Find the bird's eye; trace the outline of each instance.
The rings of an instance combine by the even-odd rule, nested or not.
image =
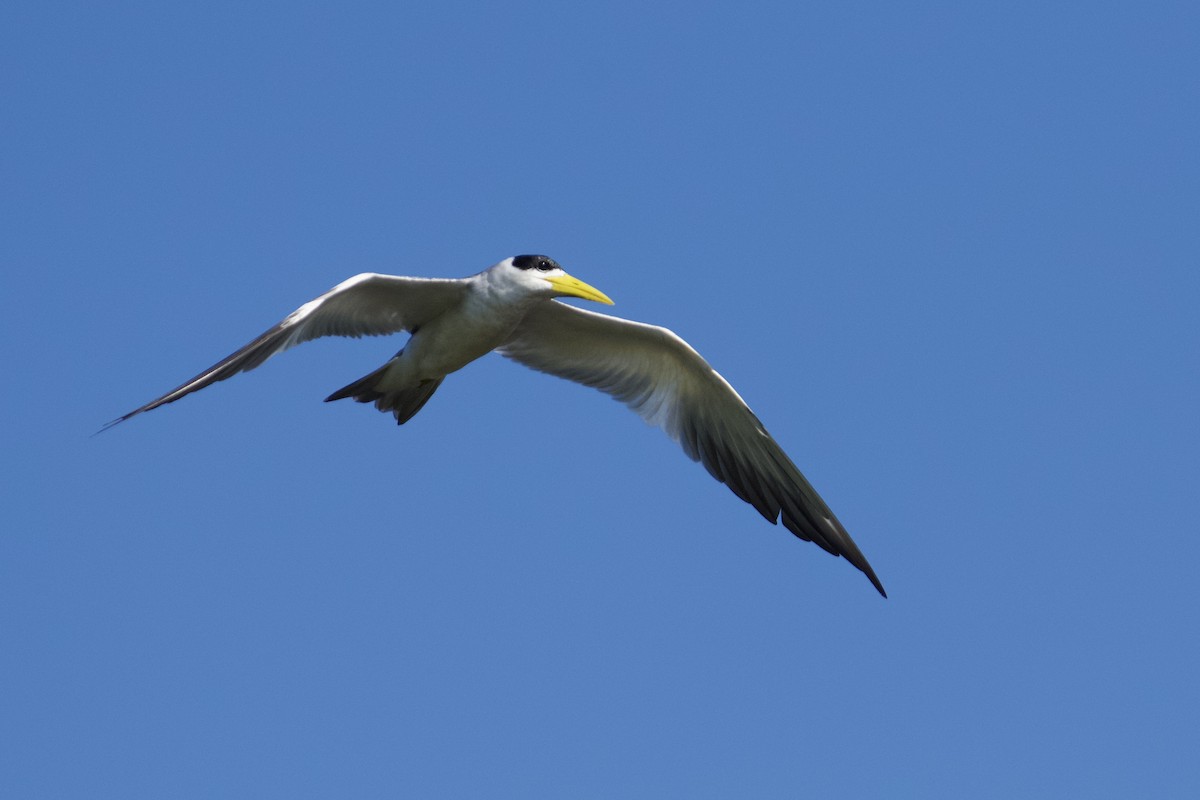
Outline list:
[[[512,258],[512,266],[521,270],[526,270],[535,269],[541,272],[552,271],[560,267],[553,259],[545,256],[535,255],[521,255]]]

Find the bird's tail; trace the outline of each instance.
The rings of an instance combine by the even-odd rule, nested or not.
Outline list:
[[[398,424],[403,424],[420,411],[444,380],[444,376],[439,378],[424,380],[414,386],[397,390],[381,390],[376,387],[391,362],[335,392],[326,398],[326,402],[347,398],[351,398],[360,403],[372,402],[381,411],[394,413]]]

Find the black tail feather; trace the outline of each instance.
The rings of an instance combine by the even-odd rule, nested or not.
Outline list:
[[[420,411],[441,384],[445,377],[425,380],[414,386],[398,390],[380,391],[376,386],[391,362],[335,392],[326,398],[326,402],[349,398],[361,403],[374,403],[375,407],[381,411],[393,413],[398,424],[403,424]]]

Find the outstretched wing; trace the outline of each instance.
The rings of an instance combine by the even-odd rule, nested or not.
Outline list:
[[[438,316],[461,301],[466,291],[466,283],[460,280],[415,278],[365,273],[348,279],[321,296],[303,305],[257,338],[218,363],[164,395],[107,424],[104,430],[139,414],[169,403],[240,372],[253,369],[272,356],[295,345],[324,336],[358,337],[390,334],[405,330],[411,331]]]
[[[733,388],[701,356],[671,330],[587,311],[552,301],[536,305],[499,352],[531,368],[596,388],[624,403],[651,424],[662,427],[690,458],[701,462],[710,473],[774,524],[781,519],[785,527],[799,538],[816,543],[826,551],[843,556],[864,573],[883,596],[887,595],[870,565],[837,518]]]

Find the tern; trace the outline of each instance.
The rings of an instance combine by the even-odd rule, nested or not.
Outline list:
[[[427,402],[447,376],[493,350],[532,369],[598,389],[628,406],[650,424],[662,428],[690,457],[767,519],[832,554],[844,557],[867,576],[881,595],[887,596],[880,580],[838,519],[732,386],[684,340],[666,328],[592,312],[557,302],[556,298],[573,297],[610,305],[614,302],[601,291],[567,274],[555,260],[541,254],[510,257],[475,275],[458,280],[365,273],[351,278],[302,306],[247,345],[175,389],[107,424],[105,429],[255,367],[292,346],[324,336],[363,337],[408,332],[406,345],[380,368],[328,396],[326,401],[349,398],[394,415],[398,425],[409,421]]]

